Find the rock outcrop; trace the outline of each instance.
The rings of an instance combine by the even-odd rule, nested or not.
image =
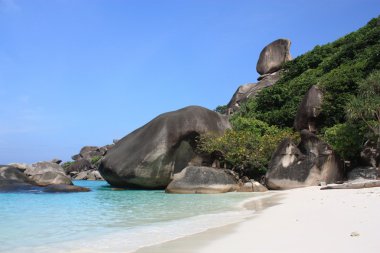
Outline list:
[[[294,123],[294,128],[299,131],[306,129],[312,132],[316,132],[316,120],[320,113],[322,108],[323,98],[323,94],[321,90],[314,84],[307,92],[298,108]]]
[[[264,186],[258,182],[251,179],[247,182],[243,183],[242,182],[238,190],[238,192],[264,192],[269,190]]]
[[[50,162],[40,162],[33,164],[23,172],[28,176],[37,184],[41,186],[45,186],[53,184],[67,184],[71,185],[72,183],[71,179],[66,174],[64,170],[59,164]]]
[[[76,186],[75,185],[57,184],[53,185],[50,185],[44,188],[43,187],[43,192],[50,193],[64,193],[81,192],[89,192],[90,190],[89,188]]]
[[[104,156],[107,151],[107,148],[105,147],[89,146],[86,146],[82,147],[79,154],[72,156],[72,159],[76,161],[77,160],[83,159],[90,160],[95,157],[100,157]]]
[[[201,166],[188,166],[179,173],[175,174],[173,179],[167,187],[165,191],[168,193],[191,194],[208,194],[232,192],[263,192],[268,189],[254,180],[249,180],[244,183],[237,179],[232,171],[228,170]]]
[[[92,166],[91,162],[86,159],[79,159],[75,161],[71,164],[71,165],[66,168],[65,167],[65,172],[68,174],[75,172],[74,174],[76,174],[85,171],[94,169],[93,164]]]
[[[196,139],[199,135],[207,133],[222,134],[231,127],[227,117],[208,109],[196,106],[191,106],[179,110],[162,114],[157,117],[142,127],[134,131],[118,141],[102,160],[99,170],[104,179],[114,186],[123,187],[157,189],[164,189],[170,182],[174,173],[177,173],[189,165],[202,165],[203,157],[199,155],[195,152],[196,144]]]
[[[380,168],[374,167],[357,167],[348,172],[347,178],[349,181],[364,180],[376,180],[380,179]]]
[[[342,180],[343,176],[343,172],[341,164],[338,158],[330,147],[326,143],[322,141],[314,134],[306,130],[301,130],[301,142],[297,147],[289,138],[282,141],[275,152],[272,156],[266,176],[266,183],[268,188],[276,190],[283,189],[288,189],[307,186],[314,186],[318,185],[322,182],[327,183],[331,183]]]
[[[175,174],[172,182],[167,186],[166,191],[168,193],[183,193],[187,194],[200,193],[223,193],[227,192],[236,191],[240,188],[238,183],[232,175],[228,174],[223,170],[214,168],[206,167],[189,166],[184,169],[179,173]]]
[[[29,176],[24,173],[16,167],[11,166],[7,165],[1,166],[0,164],[0,192],[57,192],[76,192],[91,191],[87,188],[70,185],[71,181],[69,178],[66,178],[70,180],[65,182],[68,184],[62,184],[60,180],[61,179],[57,179],[56,174],[52,174],[52,171],[48,171],[41,174],[35,173],[31,176]]]
[[[361,162],[364,166],[376,167],[380,167],[380,151],[377,147],[376,143],[372,141],[367,141],[364,145],[363,149],[360,154]]]
[[[15,168],[16,168],[20,171],[23,172],[27,171],[26,170],[31,168],[31,165],[24,163],[11,163],[7,165]]]
[[[73,184],[70,178],[64,174],[58,173],[53,171],[49,171],[41,174],[36,174],[30,177],[37,185],[41,186],[56,185],[60,184],[71,185]]]
[[[71,176],[76,180],[104,180],[102,176],[100,174],[98,170],[86,170],[73,175]]]
[[[15,167],[11,166],[4,165],[0,165],[0,192],[6,192],[23,191],[32,189],[34,187],[33,182],[33,181],[29,179],[26,175]]]
[[[274,41],[266,46],[261,52],[257,64],[256,69],[259,74],[262,75],[273,73],[281,69],[282,64],[292,59],[290,53],[290,48],[291,42],[287,39],[279,39]]]
[[[231,114],[239,110],[242,103],[246,102],[249,98],[254,97],[263,89],[271,86],[275,84],[280,78],[280,71],[265,76],[257,83],[250,83],[239,87],[232,97],[230,101],[227,105],[227,110],[228,114]]]
[[[64,164],[66,174],[70,176],[73,180],[104,180],[98,171],[98,167],[102,158],[107,154],[107,152],[113,148],[114,144],[109,144],[111,145],[106,145],[101,147],[95,146],[85,146],[81,148],[79,154],[73,155],[72,158],[75,161]],[[114,143],[118,142],[114,139]]]
[[[256,67],[258,73],[261,75],[258,79],[258,83],[250,83],[240,86],[234,94],[229,102],[227,106],[227,114],[231,114],[239,110],[242,103],[246,101],[250,98],[255,96],[263,89],[271,86],[275,84],[280,78],[282,73],[281,68],[284,62],[291,60],[290,51],[290,46],[291,44],[290,40],[284,39],[280,39],[271,43],[264,48],[261,53]]]

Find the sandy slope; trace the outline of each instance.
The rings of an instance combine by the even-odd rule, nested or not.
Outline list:
[[[141,253],[155,252],[198,253],[250,252],[273,253],[339,252],[346,253],[353,252],[380,253],[380,188],[374,188],[351,190],[329,190],[321,191],[318,186],[280,192],[277,196],[273,197],[271,201],[264,203],[268,208],[259,211],[255,217],[241,223],[207,231],[199,234],[159,245],[142,249],[137,252]],[[263,203],[251,203],[263,209]]]

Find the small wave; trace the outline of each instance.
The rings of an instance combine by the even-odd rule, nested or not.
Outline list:
[[[90,236],[81,240],[69,241],[59,243],[49,244],[32,248],[20,248],[15,251],[19,253],[24,252],[34,253],[35,252],[42,253],[49,252],[64,253],[62,252],[79,253],[116,252],[132,252],[144,247],[152,246],[187,236],[203,232],[209,229],[223,226],[239,222],[254,215],[254,211],[245,209],[238,211],[228,211],[219,213],[200,215],[188,218],[166,222],[159,222],[148,225],[145,225],[132,228],[128,228],[123,231],[111,233],[96,237]]]

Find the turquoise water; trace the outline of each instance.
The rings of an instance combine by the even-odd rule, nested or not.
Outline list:
[[[74,184],[91,188],[92,192],[80,193],[49,194],[45,193],[8,193],[0,194],[0,252],[131,252],[141,247],[155,244],[203,231],[209,228],[236,222],[252,215],[253,211],[246,210],[238,203],[258,195],[254,193],[235,193],[208,195],[192,194],[188,195],[166,194],[161,191],[114,190],[104,181],[76,181]]]

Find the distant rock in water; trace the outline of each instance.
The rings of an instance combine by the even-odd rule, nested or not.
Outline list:
[[[294,123],[294,128],[299,131],[304,129],[308,130],[312,132],[316,132],[316,122],[317,118],[321,112],[322,108],[323,98],[323,94],[321,90],[314,84],[307,92],[298,108]]]
[[[71,180],[67,177],[61,174],[57,178],[57,175],[51,171],[46,171],[40,174],[36,173],[32,176],[29,177],[16,167],[11,166],[7,165],[0,165],[0,192],[54,192],[76,192],[91,191],[87,188],[81,187],[71,185]],[[34,177],[37,180],[33,180]]]
[[[72,182],[69,176],[67,176],[64,170],[59,164],[50,162],[39,162],[34,164],[24,171],[24,173],[28,176],[36,183],[41,186],[45,186],[53,184],[72,184]]]
[[[77,160],[83,159],[90,160],[95,157],[101,157],[105,155],[107,151],[108,146],[103,147],[91,146],[85,146],[81,148],[80,153],[72,156],[72,159],[76,161]]]
[[[290,53],[290,48],[291,42],[287,39],[279,39],[274,41],[265,47],[261,52],[257,64],[256,69],[259,74],[262,75],[273,73],[281,69],[282,64],[292,59]]]
[[[338,158],[330,147],[326,143],[322,141],[314,134],[306,130],[301,130],[301,142],[297,147],[289,138],[282,141],[275,152],[272,156],[266,176],[266,183],[269,189],[278,190],[309,186],[318,186],[321,182],[332,183],[342,180],[343,176],[343,172],[341,164]]]
[[[94,169],[92,164],[91,163],[91,162],[86,159],[78,159],[69,166],[66,169],[65,167],[65,172],[68,174],[75,172],[79,173],[85,171]]]
[[[49,162],[59,164],[63,161],[61,159],[55,158],[53,159]]]
[[[75,180],[104,180],[98,171],[98,167],[101,159],[105,156],[107,152],[113,148],[114,144],[109,144],[101,147],[95,146],[83,146],[78,154],[72,156],[73,162],[68,162],[63,165],[66,173],[68,175]],[[114,139],[114,143],[118,142]]]
[[[89,188],[76,186],[74,185],[61,184],[58,184],[54,185],[50,185],[44,188],[43,191],[43,192],[50,193],[64,193],[81,192],[89,192],[90,190]]]
[[[104,180],[100,174],[98,170],[88,170],[80,172],[73,176],[74,179],[77,180]]]
[[[231,127],[227,117],[208,109],[196,106],[191,106],[179,110],[162,114],[157,117],[142,127],[134,131],[118,141],[102,160],[99,170],[104,179],[114,186],[121,187],[156,189],[164,189],[170,182],[174,173],[177,173],[189,165],[202,165],[203,158],[195,152],[196,144],[196,139],[200,134],[210,133],[221,135]]]

